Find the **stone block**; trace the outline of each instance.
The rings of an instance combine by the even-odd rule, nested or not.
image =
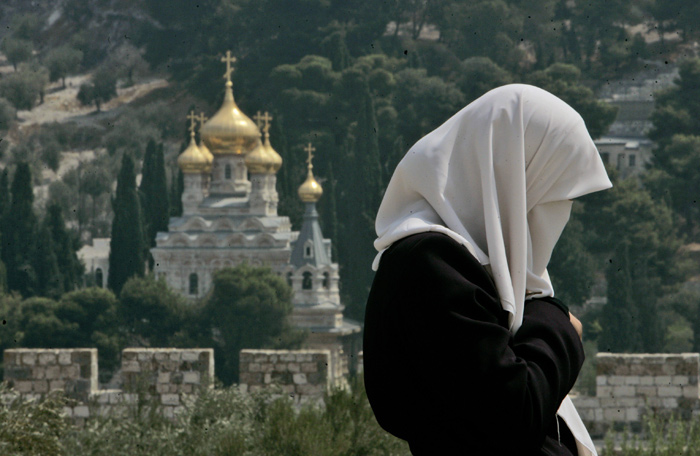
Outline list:
[[[604,421],[608,422],[623,421],[626,419],[626,410],[623,408],[607,408],[603,410]]]
[[[181,352],[179,351],[174,351],[169,354],[169,359],[172,361],[178,362],[181,361]]]
[[[669,375],[660,375],[662,376],[657,376],[654,381],[656,385],[663,386],[667,386],[671,385],[671,378],[673,378]]]
[[[682,396],[682,388],[678,386],[658,386],[658,397],[678,397]]]
[[[141,371],[139,362],[134,360],[126,361],[122,360],[122,371],[125,372],[139,372]]]
[[[625,397],[630,397],[636,395],[636,388],[632,386],[613,386],[612,396],[616,398]]]
[[[293,373],[297,373],[300,372],[300,368],[301,368],[300,364],[295,362],[291,362],[286,364],[286,370]]]
[[[599,386],[603,386],[607,385],[607,376],[599,375],[597,376],[596,377],[596,385]]]
[[[29,351],[31,352],[26,352],[22,354],[21,359],[22,357],[22,364],[29,366],[34,366],[37,362],[37,353],[34,351]]]
[[[640,378],[639,376],[631,375],[625,377],[625,385],[639,385],[640,383]]]
[[[63,412],[62,412],[64,417],[71,418],[73,415],[73,409],[72,407],[64,406],[63,408]]]
[[[196,351],[192,351],[188,350],[182,352],[182,361],[187,361],[194,362],[199,361],[199,355]]]
[[[36,366],[32,368],[32,379],[43,379],[45,378],[46,368],[45,366]]]
[[[596,390],[596,397],[612,397],[613,393],[613,387],[611,386],[598,386]]]
[[[72,362],[71,352],[67,351],[59,351],[58,356],[58,364],[63,366],[70,365]]]
[[[179,395],[177,394],[162,394],[161,397],[161,404],[164,405],[168,405],[172,406],[179,405],[180,401],[179,400]]]
[[[687,385],[690,383],[689,378],[689,376],[685,375],[676,375],[672,377],[671,382],[672,385],[681,386]]]
[[[662,400],[662,406],[667,409],[676,409],[678,406],[678,401],[676,397],[664,397]]]
[[[261,365],[258,363],[249,363],[248,366],[248,371],[251,372],[260,372],[261,370]]]
[[[60,366],[60,376],[65,379],[70,378],[79,378],[81,373],[80,365],[74,364],[70,364],[68,365]]]
[[[688,398],[697,398],[699,397],[698,386],[696,385],[687,385],[682,387],[683,395],[683,397]]]
[[[199,384],[200,382],[200,373],[198,372],[184,372],[183,375],[183,383],[195,384]]]
[[[5,380],[27,380],[32,378],[32,368],[25,366],[7,365],[4,370],[4,376]]]
[[[307,384],[307,378],[306,374],[302,373],[297,373],[293,374],[293,383],[299,385]]]
[[[626,421],[630,422],[635,421],[640,421],[640,413],[639,408],[634,407],[630,407],[625,409],[625,415]]]
[[[166,394],[170,392],[170,384],[166,383],[159,383],[155,386],[157,394]]]
[[[4,366],[17,365],[21,364],[21,354],[16,350],[10,349],[6,349],[3,353],[3,362]]]
[[[267,363],[268,361],[268,356],[266,355],[258,355],[253,358],[253,362],[261,364],[263,363]]]
[[[607,384],[610,385],[616,386],[617,385],[624,385],[627,377],[625,376],[617,375],[607,376]]]
[[[47,380],[35,380],[33,383],[33,392],[40,393],[47,393],[49,390],[49,385]]]
[[[655,383],[655,377],[647,375],[642,375],[644,376],[640,376],[640,385],[647,386],[654,385]]]
[[[53,380],[49,381],[49,391],[64,391],[66,383],[65,380],[57,379],[59,380]]]
[[[301,364],[301,371],[307,373],[313,372],[317,372],[318,371],[318,367],[317,363],[311,362],[306,362]]]
[[[169,383],[170,379],[171,373],[167,372],[158,372],[157,379],[157,383]]]
[[[88,406],[84,405],[78,405],[73,408],[73,417],[78,418],[87,418],[91,415],[90,414]]]
[[[181,387],[181,392],[187,394],[191,394],[195,392],[195,384],[183,384]]]
[[[46,379],[51,380],[57,379],[60,377],[60,373],[61,367],[58,365],[51,365],[46,367],[45,376]]]
[[[650,397],[654,397],[658,396],[658,391],[656,386],[638,386],[637,389],[637,394],[641,396]]]
[[[296,392],[301,395],[320,396],[324,393],[325,389],[322,385],[300,384],[296,386]]]
[[[38,364],[43,365],[55,364],[57,361],[56,355],[54,352],[50,351],[43,351],[38,353]]]
[[[270,363],[262,363],[261,365],[260,363],[260,368],[261,372],[273,372],[274,370],[274,364]]]
[[[136,359],[141,362],[147,361],[151,361],[153,358],[154,353],[152,351],[148,350],[139,350],[136,355]]]
[[[33,383],[34,382],[26,380],[28,381],[15,381],[13,387],[13,389],[19,393],[30,393],[33,389]]]

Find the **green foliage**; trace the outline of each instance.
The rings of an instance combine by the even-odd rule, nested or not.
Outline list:
[[[62,80],[62,87],[65,88],[65,79],[67,75],[78,70],[83,57],[83,52],[66,45],[51,49],[44,58],[44,63],[48,69],[50,74],[50,81]]]
[[[0,48],[7,59],[13,66],[16,72],[19,64],[28,60],[32,57],[33,47],[31,41],[25,39],[9,37],[5,37],[0,44]]]
[[[214,274],[213,289],[202,310],[202,324],[207,336],[207,347],[213,345],[215,349],[217,375],[226,385],[238,381],[238,362],[240,350],[244,348],[262,348],[267,347],[288,348],[301,345],[304,334],[290,327],[287,318],[292,310],[292,291],[285,281],[267,268],[253,268],[245,264],[232,268],[221,269]]]
[[[65,454],[61,440],[68,432],[70,425],[62,415],[63,407],[66,402],[61,395],[51,394],[37,401],[24,399],[12,394],[5,386],[0,386],[0,393],[3,398],[3,404],[0,408],[0,453],[9,456],[31,456],[60,455]],[[9,400],[9,404],[5,404]]]
[[[29,110],[33,108],[43,88],[41,76],[30,72],[17,71],[13,73],[5,76],[0,81],[0,95],[12,104],[16,110]]]
[[[25,40],[36,40],[42,25],[41,20],[37,15],[29,13],[25,14],[17,14],[12,17],[10,28],[13,37]]]
[[[679,419],[676,415],[666,416],[656,416],[649,413],[643,417],[644,430],[642,435],[630,435],[629,430],[621,433],[612,432],[606,435],[604,452],[602,454],[606,456],[618,455],[625,456],[700,456],[700,424],[695,416],[691,420]]]
[[[77,97],[80,102],[84,105],[94,104],[99,113],[102,105],[117,95],[116,85],[117,81],[117,76],[107,68],[103,67],[98,70],[93,74],[92,81],[81,84]]]
[[[31,174],[28,164],[23,162],[17,165],[10,189],[11,199],[8,214],[3,217],[3,242],[2,259],[7,269],[8,290],[17,291],[24,296],[34,295],[36,288],[35,256],[37,229],[37,220],[32,207],[34,198],[33,194]]]
[[[9,130],[13,122],[16,117],[16,110],[13,106],[8,100],[4,98],[0,98],[0,131],[5,131]]]
[[[128,154],[123,154],[122,165],[117,182],[116,195],[112,202],[114,214],[112,225],[110,248],[108,286],[118,295],[128,279],[133,276],[143,276],[145,268],[145,245],[143,225],[143,218],[140,199],[136,191],[134,165],[132,159]]]
[[[147,145],[143,162],[141,183],[139,189],[143,195],[145,203],[144,208],[144,214],[148,235],[147,243],[150,248],[156,246],[155,239],[158,232],[168,232],[169,215],[170,211],[169,206],[167,184],[163,152],[163,144],[157,147],[154,141],[150,140]]]
[[[123,325],[131,344],[155,347],[165,347],[180,346],[187,331],[188,326],[189,308],[193,307],[185,303],[183,297],[169,288],[163,280],[155,280],[151,274],[145,277],[133,277],[127,281],[121,291],[118,310],[119,320]]]
[[[84,428],[62,433],[61,443],[67,454],[95,454],[107,452],[115,456],[124,456],[160,454],[198,456],[258,455],[265,456],[378,456],[382,455],[409,456],[410,452],[406,444],[382,430],[375,420],[363,390],[359,385],[351,391],[336,390],[325,397],[325,405],[294,407],[288,398],[265,393],[243,394],[235,386],[211,390],[202,390],[194,402],[171,422],[155,414],[132,414],[134,419],[104,418],[96,417],[88,422]]]

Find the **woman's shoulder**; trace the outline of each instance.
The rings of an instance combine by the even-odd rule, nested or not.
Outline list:
[[[447,235],[436,232],[427,232],[410,235],[393,243],[382,256],[380,267],[389,265],[393,266],[397,264],[403,267],[411,266],[420,268],[453,267],[460,269],[467,267],[483,270],[483,266],[478,261],[465,247]]]

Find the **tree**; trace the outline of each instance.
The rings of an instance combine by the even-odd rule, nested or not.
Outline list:
[[[467,103],[472,101],[484,94],[488,91],[495,88],[512,82],[513,78],[511,74],[487,57],[473,57],[463,60],[461,74],[458,85],[464,95]]]
[[[35,256],[33,260],[33,264],[36,277],[36,284],[35,295],[49,297],[53,299],[60,297],[63,293],[63,281],[59,271],[55,250],[50,230],[48,228],[46,221],[39,226],[36,243]]]
[[[663,348],[664,332],[659,317],[658,301],[665,295],[674,291],[687,275],[686,264],[677,253],[681,244],[671,211],[663,202],[655,199],[632,178],[614,183],[613,189],[584,197],[584,224],[595,232],[597,238],[590,248],[604,253],[607,262],[606,277],[608,286],[607,303],[603,308],[601,318],[602,332],[599,338],[599,349],[607,351],[629,351],[658,352]]]
[[[3,220],[3,242],[2,259],[7,269],[8,288],[12,291],[17,291],[23,296],[29,296],[34,294],[36,290],[36,273],[34,269],[35,259],[35,251],[37,247],[37,221],[32,207],[34,198],[32,187],[31,174],[28,163],[20,162],[16,168],[11,187],[11,199],[9,210]]]
[[[116,75],[105,68],[100,68],[93,76],[91,82],[81,84],[77,97],[80,102],[84,105],[94,104],[98,113],[100,112],[102,104],[108,101],[117,95],[116,85],[117,79]]]
[[[31,58],[33,51],[33,47],[31,42],[27,40],[10,37],[5,37],[0,44],[0,49],[5,55],[7,59],[13,66],[16,72],[19,64],[28,60]]]
[[[44,63],[48,69],[50,74],[50,81],[56,81],[61,78],[63,88],[66,88],[65,81],[66,76],[72,72],[77,71],[80,64],[83,58],[83,52],[64,45],[50,50],[44,59]]]
[[[150,140],[148,144],[144,156],[142,171],[142,177],[139,189],[144,196],[145,204],[144,216],[147,227],[149,248],[155,246],[155,239],[158,232],[167,232],[169,220],[169,212],[168,195],[162,144],[157,148],[154,140]]]
[[[79,286],[83,273],[84,267],[77,256],[76,249],[76,242],[67,230],[60,205],[54,203],[48,205],[45,223],[52,242],[53,250],[62,284],[62,291],[67,292],[75,290]]]
[[[134,165],[130,156],[126,153],[122,159],[121,169],[117,181],[116,195],[112,202],[114,216],[112,224],[110,247],[108,287],[118,295],[128,279],[133,276],[143,276],[145,268],[145,260],[144,256],[145,246],[143,224],[143,218],[140,201],[136,188],[135,181]]]
[[[39,83],[34,77],[38,75],[19,72],[15,72],[5,76],[0,81],[0,95],[11,103],[16,110],[29,110],[33,108],[42,88]]]
[[[182,340],[187,331],[189,314],[188,305],[181,296],[168,287],[164,280],[156,280],[151,274],[144,277],[133,277],[128,280],[121,291],[119,300],[118,313],[120,320],[124,325],[129,339],[129,343],[154,347],[173,346],[177,344],[178,340]]]
[[[16,110],[8,100],[4,98],[0,98],[0,131],[7,131],[11,128],[12,123],[16,117]]]
[[[132,45],[127,43],[120,46],[110,54],[108,61],[105,65],[108,68],[119,78],[126,78],[125,82],[126,86],[132,86],[134,82],[134,77],[139,76],[147,72],[148,68],[148,63],[142,58],[141,51]]]
[[[170,203],[169,208],[170,216],[177,217],[181,216],[183,212],[182,199],[182,195],[184,191],[184,176],[181,170],[179,168],[171,173],[169,197]]]
[[[300,333],[289,326],[287,319],[292,310],[292,291],[285,281],[267,268],[254,268],[244,264],[234,268],[227,268],[217,271],[214,276],[214,287],[202,311],[202,321],[209,341],[215,348],[217,375],[225,384],[237,383],[238,379],[238,363],[240,350],[246,348],[263,348],[267,347],[290,348],[301,343]]]

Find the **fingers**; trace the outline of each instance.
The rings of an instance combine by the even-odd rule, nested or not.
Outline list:
[[[573,314],[569,313],[570,319],[571,324],[573,325],[577,333],[582,340],[582,330],[583,332],[582,324]]]

